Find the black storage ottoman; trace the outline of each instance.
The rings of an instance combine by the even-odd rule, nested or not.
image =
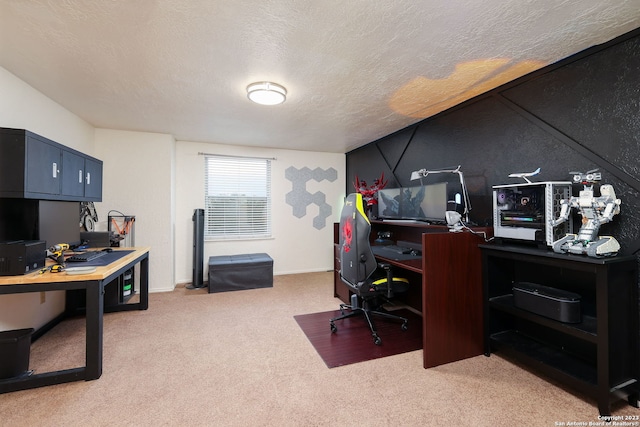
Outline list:
[[[209,268],[208,277],[208,292],[210,293],[260,288],[273,287],[273,260],[267,253],[256,253],[254,254],[228,255],[226,256],[210,256],[208,263]]]

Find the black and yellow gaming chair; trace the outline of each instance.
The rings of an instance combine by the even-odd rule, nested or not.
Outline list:
[[[370,236],[371,225],[365,212],[362,194],[354,193],[348,196],[342,211],[340,221],[340,256],[341,264],[340,277],[353,294],[351,300],[352,304],[340,304],[341,315],[330,320],[331,332],[337,332],[335,321],[363,314],[367,321],[376,345],[380,345],[383,341],[377,334],[375,326],[372,320],[373,315],[402,321],[401,329],[405,331],[408,327],[408,319],[380,310],[382,303],[389,300],[395,292],[406,290],[408,286],[407,279],[394,278],[389,264],[377,263],[370,245]],[[377,278],[374,273],[379,272],[381,268],[385,273],[382,277]]]

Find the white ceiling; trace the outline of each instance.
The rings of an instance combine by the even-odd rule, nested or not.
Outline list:
[[[386,135],[529,72],[640,27],[640,0],[226,0],[0,0],[0,65],[95,127],[171,134],[183,140],[343,153]],[[286,103],[270,107],[253,104],[246,97],[247,84],[267,79],[284,85],[289,93]]]

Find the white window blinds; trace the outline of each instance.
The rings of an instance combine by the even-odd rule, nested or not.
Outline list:
[[[271,161],[266,159],[206,155],[205,160],[205,238],[210,240],[219,239],[238,239],[271,237]]]

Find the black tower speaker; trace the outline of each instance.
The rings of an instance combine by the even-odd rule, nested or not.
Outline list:
[[[192,283],[186,287],[190,289],[200,288],[204,287],[203,275],[204,251],[204,209],[195,209],[192,217],[193,223],[193,260]]]

